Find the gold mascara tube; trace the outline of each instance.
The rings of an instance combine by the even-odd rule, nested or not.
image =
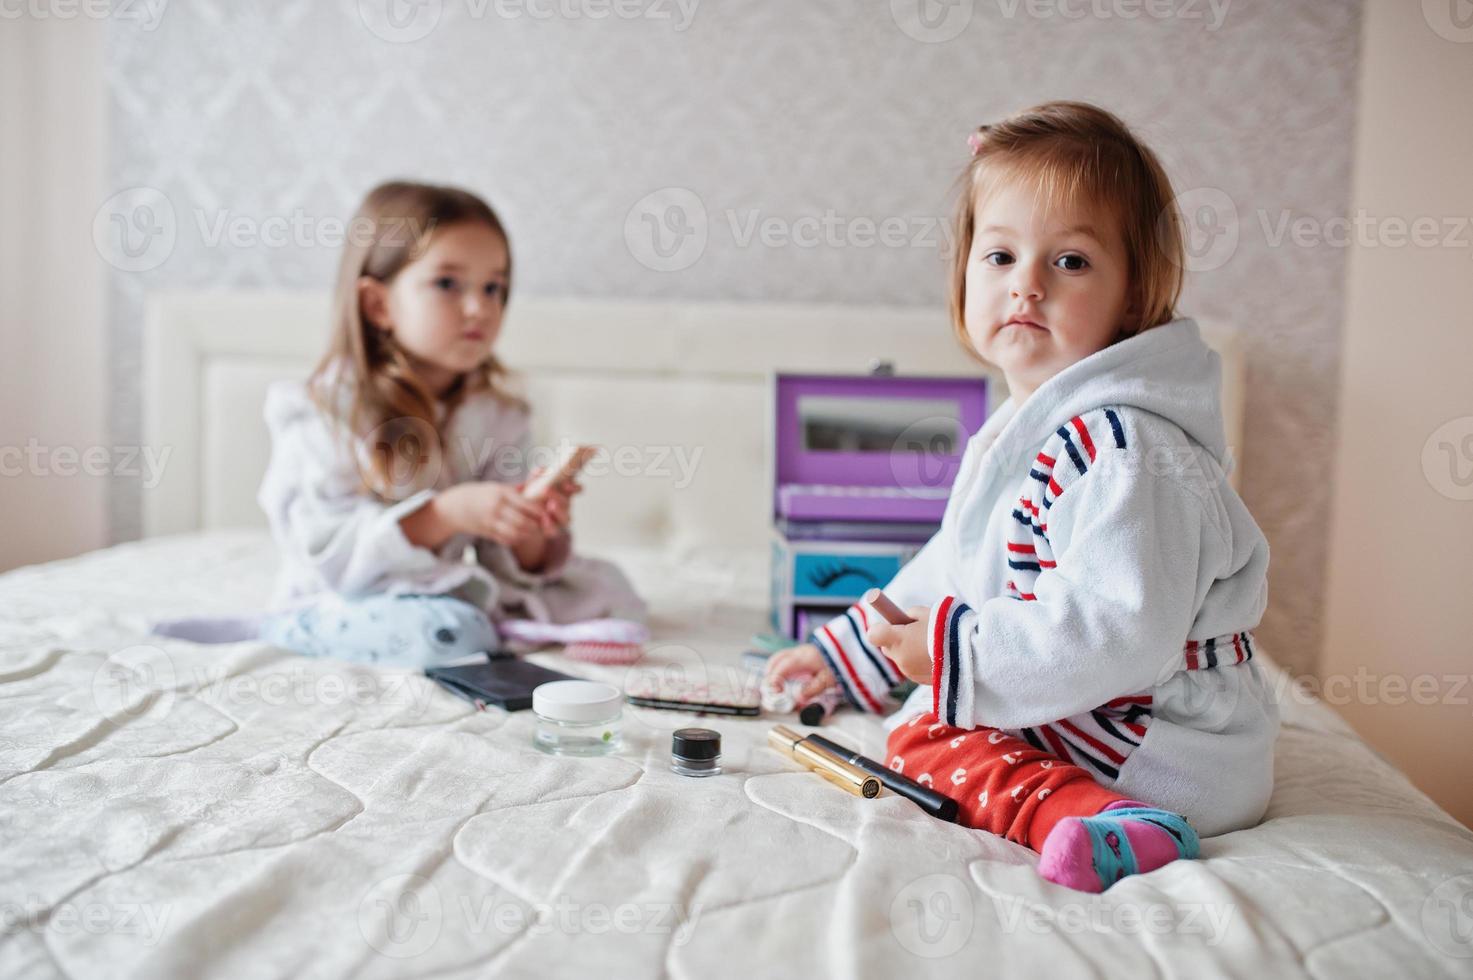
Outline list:
[[[773,748],[854,795],[869,799],[875,798],[880,792],[881,785],[878,779],[844,760],[822,751],[807,743],[806,738],[779,724],[769,731],[768,740]]]

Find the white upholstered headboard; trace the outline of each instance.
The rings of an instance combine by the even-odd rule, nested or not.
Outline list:
[[[979,369],[957,349],[944,310],[783,304],[668,303],[515,298],[497,350],[521,375],[534,411],[534,438],[550,446],[568,438],[626,451],[624,473],[590,477],[575,509],[579,538],[588,548],[642,546],[682,553],[691,550],[751,551],[766,548],[770,514],[768,465],[770,377],[774,371],[866,372],[875,360],[893,361],[900,374],[974,374]],[[234,292],[159,293],[149,302],[144,354],[145,444],[170,451],[159,484],[143,491],[145,535],[265,524],[254,499],[270,452],[262,411],[265,388],[276,379],[304,379],[325,346],[329,317],[326,293]],[[1203,323],[1204,335],[1223,354],[1229,444],[1241,456],[1242,360],[1236,334]]]

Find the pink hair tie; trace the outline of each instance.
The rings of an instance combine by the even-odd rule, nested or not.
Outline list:
[[[972,133],[968,136],[967,141],[972,156],[974,157],[979,154],[983,146],[983,133],[980,131]]]
[[[604,665],[628,665],[637,662],[643,655],[643,647],[636,643],[622,643],[582,641],[568,644],[564,649],[563,654],[572,659]]]
[[[591,620],[567,624],[558,624],[516,619],[504,620],[496,625],[504,638],[534,644],[606,643],[635,645],[645,643],[650,637],[649,629],[640,623],[610,618]]]

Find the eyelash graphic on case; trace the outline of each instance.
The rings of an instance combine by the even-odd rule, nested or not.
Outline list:
[[[827,589],[846,576],[853,576],[872,585],[879,585],[872,574],[865,569],[839,561],[835,563],[818,567],[814,569],[810,576],[811,583],[821,589]]]

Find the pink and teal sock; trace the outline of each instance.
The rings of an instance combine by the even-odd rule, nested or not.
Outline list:
[[[1198,836],[1182,816],[1130,800],[1120,800],[1108,805],[1095,816],[1063,818],[1049,833],[1040,851],[1039,873],[1045,879],[1077,890],[1094,893],[1101,892],[1130,874],[1147,873],[1178,859],[1195,859],[1200,851]]]

